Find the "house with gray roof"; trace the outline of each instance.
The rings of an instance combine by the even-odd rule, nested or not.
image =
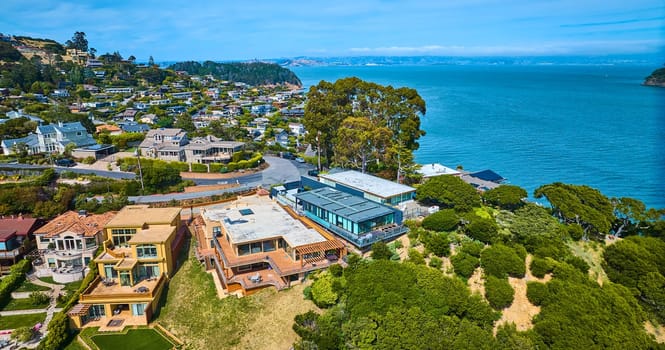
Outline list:
[[[143,156],[157,158],[168,161],[185,161],[185,154],[183,146],[188,144],[188,138],[186,133],[183,129],[177,128],[161,128],[150,130],[146,135],[145,139],[140,143],[139,148]]]
[[[84,148],[98,144],[96,142],[83,126],[80,122],[74,122],[64,123],[60,122],[57,124],[39,125],[36,129],[36,133],[20,139],[8,139],[2,141],[3,154],[14,154],[15,144],[25,144],[28,148],[28,153],[63,153],[68,144],[74,144],[76,148]]]

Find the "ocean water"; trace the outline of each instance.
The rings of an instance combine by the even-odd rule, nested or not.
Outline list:
[[[418,163],[438,162],[450,167],[461,165],[467,170],[492,169],[507,178],[510,183],[524,187],[531,195],[537,187],[557,181],[572,184],[584,184],[597,188],[610,197],[632,197],[642,200],[650,207],[665,208],[665,89],[641,86],[641,81],[656,67],[628,65],[432,65],[428,66],[350,66],[296,67],[292,69],[300,78],[306,88],[323,80],[333,81],[339,78],[352,76],[386,85],[413,87],[426,100],[427,112],[420,124],[428,135],[420,139],[420,149],[415,152]]]

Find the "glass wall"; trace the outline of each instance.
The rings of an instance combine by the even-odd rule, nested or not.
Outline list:
[[[156,258],[158,257],[157,252],[157,248],[155,245],[151,244],[145,244],[141,245],[137,245],[136,247],[137,253],[137,257],[140,258]]]
[[[112,229],[111,231],[112,239],[114,246],[123,247],[128,247],[128,241],[132,238],[135,233],[136,235],[136,229]]]
[[[275,239],[269,240],[244,244],[237,245],[238,256],[240,256],[265,252],[270,252],[276,250],[275,243]],[[277,244],[280,244],[280,249],[282,244],[283,240],[282,241],[281,237]]]

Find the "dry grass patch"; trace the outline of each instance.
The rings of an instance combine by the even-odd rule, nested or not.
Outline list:
[[[271,287],[256,294],[241,298],[230,296],[220,300],[214,284],[213,278],[193,256],[190,248],[189,256],[169,284],[164,304],[156,321],[184,342],[187,349],[288,349],[297,338],[291,327],[297,314],[304,313],[310,310],[318,310],[312,302],[304,299],[303,294],[304,285],[298,285],[288,290],[277,292]]]
[[[644,325],[647,332],[655,336],[657,342],[662,344],[665,343],[665,326],[655,324],[649,321],[646,321]]]
[[[509,283],[515,291],[513,303],[507,308],[503,310],[501,318],[495,323],[494,331],[495,335],[498,326],[504,323],[514,323],[516,326],[518,331],[524,331],[533,327],[532,318],[540,312],[540,307],[534,305],[530,303],[526,295],[527,289],[526,279],[509,277]]]
[[[472,293],[476,293],[485,298],[485,292],[483,274],[483,270],[481,267],[477,267],[474,272],[467,282],[470,289]]]
[[[256,303],[261,306],[260,310],[256,312],[246,329],[236,349],[289,349],[298,338],[297,334],[291,329],[296,315],[312,310],[319,312],[321,311],[310,301],[303,298],[303,290],[306,285],[302,284],[294,287],[288,290],[277,292],[273,289],[268,289],[248,298],[254,298]]]
[[[590,266],[589,273],[592,279],[596,280],[601,286],[604,282],[609,280],[601,265],[603,260],[602,256],[604,249],[599,243],[578,241],[567,243],[573,254],[581,258]]]

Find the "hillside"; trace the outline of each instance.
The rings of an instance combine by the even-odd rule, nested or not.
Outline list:
[[[300,80],[293,72],[288,69],[272,63],[256,62],[242,63],[238,62],[232,63],[218,63],[211,61],[206,61],[202,64],[195,61],[187,61],[173,64],[167,68],[179,71],[185,71],[191,75],[204,75],[211,74],[218,79],[246,83],[252,85],[262,85],[281,84],[286,83],[299,86],[302,85]]]
[[[645,79],[644,84],[644,85],[649,86],[665,87],[665,68],[659,68],[653,72]]]

